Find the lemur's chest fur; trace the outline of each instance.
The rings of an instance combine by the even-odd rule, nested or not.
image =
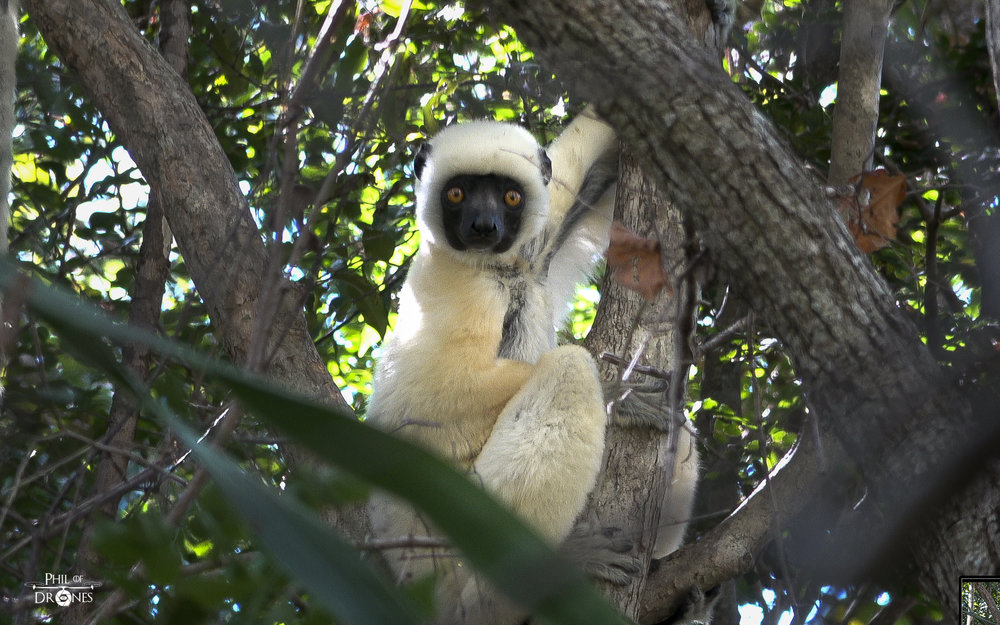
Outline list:
[[[502,301],[506,302],[501,329],[501,335],[496,357],[533,362],[545,351],[554,347],[554,334],[551,322],[552,317],[551,308],[546,289],[547,285],[546,274],[535,271],[495,270],[493,276]]]

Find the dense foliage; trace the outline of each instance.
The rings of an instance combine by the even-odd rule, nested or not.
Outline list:
[[[317,347],[347,401],[363,416],[379,342],[393,322],[393,300],[418,241],[412,217],[411,159],[416,142],[451,120],[485,117],[520,121],[547,140],[579,106],[510,31],[454,4],[369,2],[353,7],[336,27],[317,82],[307,90],[293,152],[278,150],[285,114],[333,1],[193,2],[188,81],[240,179],[262,234],[306,295],[303,307]],[[257,553],[256,535],[211,484],[179,519],[169,517],[198,465],[173,456],[184,445],[150,409],[143,410],[130,446],[127,487],[113,493],[95,492],[94,474],[109,437],[108,420],[118,381],[58,329],[8,295],[15,337],[8,346],[0,436],[0,585],[5,613],[51,621],[55,606],[35,606],[24,584],[77,569],[81,541],[91,541],[105,588],[122,588],[130,602],[116,622],[328,623],[328,618],[285,569]],[[1000,245],[981,224],[995,212],[998,180],[997,113],[981,17],[972,4],[909,0],[896,12],[889,43],[875,164],[908,178],[897,239],[871,257],[938,357],[971,383],[995,384],[999,373],[990,318],[976,246]],[[149,197],[142,176],[77,81],[68,73],[26,18],[22,23],[11,250],[21,271],[91,302],[118,321],[129,319]],[[743,323],[693,370],[689,408],[709,450],[702,526],[711,526],[754,488],[794,443],[808,416],[795,373],[763,319],[749,319],[722,283],[707,287],[698,329],[702,341]],[[830,102],[835,91],[839,12],[834,0],[783,0],[764,3],[761,15],[746,17],[734,33],[726,68],[765,114],[773,119],[822,180],[830,150]],[[769,552],[738,588],[738,603],[758,606],[770,623],[795,605],[794,619],[869,620],[889,599],[917,606],[906,617],[918,622],[933,616],[934,608],[902,587],[831,588],[797,576],[782,563],[780,551]],[[330,472],[291,474],[279,438],[251,412],[225,445],[246,471],[318,508],[364,496],[360,485]],[[232,387],[177,358],[155,357],[151,367],[151,394],[202,432],[231,408]],[[224,358],[183,258],[174,247],[158,324],[162,336]],[[138,28],[156,44],[161,24],[158,1],[123,1]],[[596,298],[592,289],[577,305],[571,334],[585,334]],[[292,215],[275,209],[282,194],[294,194]],[[288,158],[296,159],[294,181],[281,179]],[[92,512],[104,504],[115,510],[112,519]]]

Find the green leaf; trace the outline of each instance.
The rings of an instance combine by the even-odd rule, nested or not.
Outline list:
[[[379,295],[379,288],[362,276],[349,272],[340,272],[334,280],[343,297],[347,297],[364,317],[365,321],[379,332],[383,336],[388,325],[388,312]]]
[[[320,521],[316,514],[291,497],[283,496],[242,471],[234,461],[215,449],[198,443],[198,435],[167,410],[156,410],[184,443],[190,447],[225,495],[240,512],[275,559],[282,567],[336,616],[350,623],[418,623],[417,610],[401,593],[387,586],[343,539]]]
[[[17,274],[8,261],[0,261],[0,288],[23,290],[28,307],[62,334],[66,343],[74,343],[111,377],[137,394],[146,409],[170,426],[192,448],[224,492],[256,530],[272,557],[329,609],[349,623],[413,623],[410,605],[359,562],[358,555],[306,508],[289,496],[281,496],[240,471],[235,463],[216,451],[197,444],[195,435],[160,402],[152,400],[146,390],[117,364],[108,345],[92,337],[102,337],[119,344],[142,343],[228,384],[247,407],[331,463],[413,503],[445,533],[477,569],[483,572],[506,594],[553,624],[602,625],[626,622],[587,582],[581,573],[551,549],[512,514],[444,462],[420,448],[360,423],[349,411],[333,409],[295,395],[265,379],[249,374],[194,350],[133,327],[112,323],[88,304],[62,292]]]

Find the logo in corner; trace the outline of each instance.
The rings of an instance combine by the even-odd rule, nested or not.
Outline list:
[[[88,580],[79,575],[54,574],[46,573],[43,581],[26,582],[25,586],[31,589],[36,604],[43,604],[54,603],[61,607],[69,606],[72,602],[91,603],[94,599],[94,590],[102,586],[102,582]]]

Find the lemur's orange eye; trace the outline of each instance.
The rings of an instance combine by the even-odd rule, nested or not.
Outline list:
[[[512,189],[505,192],[504,201],[506,205],[513,208],[521,204],[522,200],[522,194],[516,190]]]
[[[465,196],[464,192],[462,188],[456,186],[448,189],[446,193],[446,197],[449,202],[456,204],[462,202]]]

